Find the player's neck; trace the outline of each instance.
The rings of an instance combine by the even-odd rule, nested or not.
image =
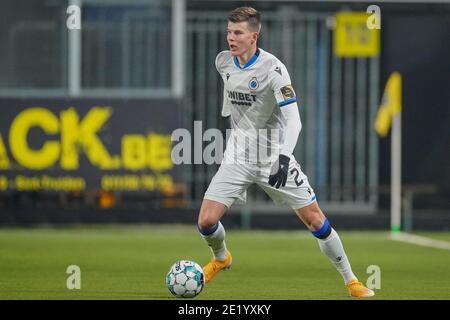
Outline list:
[[[238,61],[241,66],[243,66],[256,54],[257,48],[258,47],[254,46],[242,54],[243,55],[237,56]]]

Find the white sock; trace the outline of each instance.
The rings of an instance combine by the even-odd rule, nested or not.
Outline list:
[[[346,284],[351,280],[356,279],[356,277],[353,273],[348,259],[345,252],[341,241],[336,231],[333,228],[331,232],[327,238],[323,239],[318,239],[320,249],[331,261],[342,276]]]
[[[225,234],[226,236],[225,230],[223,226],[219,220],[217,229],[211,234],[207,235],[205,235],[201,233],[201,235],[205,240],[210,248],[216,260],[223,261],[227,258],[226,257],[227,250],[225,242]]]

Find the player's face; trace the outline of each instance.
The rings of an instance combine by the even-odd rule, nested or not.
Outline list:
[[[244,54],[254,46],[258,37],[258,32],[253,32],[249,30],[247,22],[240,22],[238,23],[228,22],[227,33],[227,40],[232,56],[240,56]]]

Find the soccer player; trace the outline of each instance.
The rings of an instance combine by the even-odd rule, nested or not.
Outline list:
[[[297,103],[297,98],[286,67],[276,57],[257,46],[261,25],[260,13],[252,7],[241,7],[232,11],[228,16],[227,39],[229,50],[221,52],[216,57],[215,64],[224,84],[224,96],[222,116],[230,117],[232,132],[227,141],[227,145],[222,163],[212,180],[204,196],[198,219],[198,229],[213,253],[213,259],[203,268],[207,283],[221,270],[229,268],[232,263],[232,256],[225,243],[225,229],[219,220],[236,200],[245,201],[247,188],[255,182],[277,203],[284,203],[292,207],[298,217],[318,240],[320,249],[332,262],[343,278],[350,296],[359,297],[369,297],[374,295],[373,291],[365,287],[354,275],[340,239],[319,207],[314,192],[296,160],[292,154],[301,130],[301,123]],[[270,156],[259,151],[251,157],[253,147],[263,148],[269,144]],[[264,135],[264,130],[272,130],[271,134]]]

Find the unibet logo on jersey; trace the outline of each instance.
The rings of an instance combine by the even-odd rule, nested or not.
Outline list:
[[[227,90],[227,94],[229,99],[230,99],[231,104],[236,105],[240,105],[251,106],[251,102],[255,102],[256,100],[256,95],[254,94],[244,93],[240,92],[230,91]]]

